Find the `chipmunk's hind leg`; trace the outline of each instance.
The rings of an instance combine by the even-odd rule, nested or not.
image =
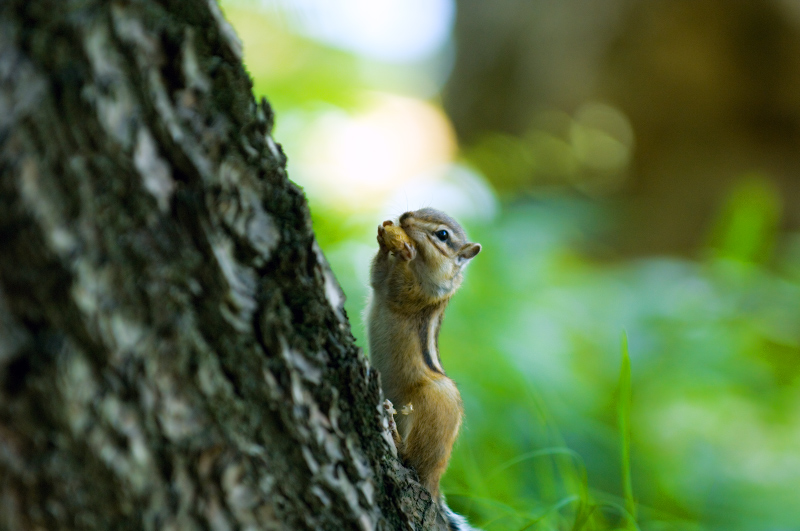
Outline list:
[[[402,455],[404,447],[402,439],[398,431],[394,416],[397,412],[394,408],[392,402],[386,398],[383,403],[383,407],[387,412],[389,420],[389,429],[394,443],[399,455]]]
[[[413,397],[414,411],[409,415],[412,425],[405,442],[403,456],[417,471],[421,481],[434,497],[439,496],[439,481],[447,466],[455,439],[461,424],[462,414],[460,399],[453,383],[444,377],[442,381],[431,381],[416,392]],[[442,392],[443,386],[447,392]]]

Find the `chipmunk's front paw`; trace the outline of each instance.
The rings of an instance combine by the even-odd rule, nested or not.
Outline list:
[[[416,249],[412,241],[405,232],[402,227],[397,226],[390,220],[386,220],[382,225],[378,227],[378,234],[377,238],[381,250],[390,252],[401,260],[408,261],[413,260],[416,256]]]
[[[395,252],[395,255],[399,257],[403,260],[408,261],[413,260],[416,256],[416,248],[409,243],[403,242],[403,248]]]
[[[387,242],[388,236],[385,229],[385,225],[379,225],[377,229],[377,241],[379,245],[380,251],[389,251],[390,249]]]

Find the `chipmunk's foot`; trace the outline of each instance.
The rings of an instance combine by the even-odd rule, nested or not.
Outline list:
[[[394,408],[392,402],[386,398],[383,403],[383,408],[388,414],[388,429],[393,432],[397,431],[396,424],[393,416],[397,414],[397,412]]]
[[[392,441],[394,444],[395,450],[399,449],[401,444],[401,440],[394,417],[397,413],[393,406],[392,402],[387,399],[382,404],[384,409],[387,414],[387,423],[385,427],[390,433]]]

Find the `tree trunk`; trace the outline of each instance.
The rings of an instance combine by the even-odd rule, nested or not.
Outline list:
[[[429,495],[393,457],[386,432],[378,376],[354,344],[339,287],[315,241],[303,193],[286,178],[284,154],[270,136],[272,112],[266,101],[256,104],[241,59],[241,46],[213,0],[4,0],[0,12],[0,529],[434,529],[437,516]]]

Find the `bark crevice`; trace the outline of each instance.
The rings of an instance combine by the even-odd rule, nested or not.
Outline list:
[[[270,135],[275,116],[266,101],[254,102],[240,47],[215,3],[202,1],[9,0],[0,7],[0,458],[0,529],[66,528],[235,529],[433,529],[435,507],[409,471],[392,458],[384,435],[379,378],[354,344],[343,306],[343,294],[314,239],[304,195],[287,177],[283,151]]]

